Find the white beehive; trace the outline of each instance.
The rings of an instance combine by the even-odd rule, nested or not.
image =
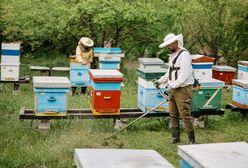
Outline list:
[[[19,79],[20,63],[12,64],[6,64],[2,63],[1,66],[1,80],[4,81],[18,81]]]
[[[153,150],[141,150],[119,149],[75,149],[74,156],[74,160],[77,167],[78,168],[174,168],[174,166],[170,163],[157,152]]]
[[[20,62],[20,43],[2,43],[1,48],[1,63],[6,64],[15,64]]]
[[[180,145],[178,148],[178,153],[181,158],[184,162],[180,162],[185,164],[181,165],[183,168],[189,166],[187,167],[196,168],[231,168],[235,167],[240,168],[247,168],[248,162],[248,144],[245,142],[234,142],[232,143],[226,143],[204,144],[184,145]]]

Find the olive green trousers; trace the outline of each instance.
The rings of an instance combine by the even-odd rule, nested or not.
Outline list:
[[[193,130],[192,118],[191,113],[191,106],[193,93],[193,89],[192,86],[184,86],[186,87],[182,87],[174,89],[170,92],[169,97],[169,109],[171,124],[173,128],[178,128],[180,127],[179,118],[181,117],[184,123],[185,127],[188,132]]]

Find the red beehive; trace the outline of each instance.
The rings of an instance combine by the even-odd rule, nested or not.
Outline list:
[[[231,85],[232,83],[233,78],[234,80],[236,70],[235,68],[228,66],[213,66],[213,70],[212,77],[214,78],[222,81],[226,83],[225,84]]]
[[[120,113],[120,101],[121,91],[120,93],[121,87],[121,83],[123,80],[123,74],[116,70],[97,69],[93,69],[89,71],[89,72],[91,80],[90,93],[91,91],[90,100],[90,106],[91,110],[94,115],[119,115]]]

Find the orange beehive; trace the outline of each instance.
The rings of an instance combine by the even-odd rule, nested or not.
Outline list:
[[[222,81],[226,83],[225,84],[231,85],[235,75],[236,69],[232,67],[228,66],[213,66],[212,77],[214,78]]]
[[[89,72],[91,80],[90,93],[91,91],[90,100],[90,106],[91,110],[94,115],[119,115],[120,113],[120,107],[121,83],[123,80],[123,74],[121,73],[117,70],[111,70],[95,69],[91,69]]]

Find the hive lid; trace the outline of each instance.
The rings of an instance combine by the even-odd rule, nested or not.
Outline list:
[[[235,72],[236,70],[237,69],[229,66],[222,66],[214,65],[212,68],[215,70],[227,72]]]
[[[1,66],[19,66],[20,64],[20,62],[13,63],[15,62],[9,63],[2,63],[4,62],[0,63]]]
[[[121,53],[122,52],[121,48],[104,48],[96,47],[92,50],[94,50],[94,53]]]
[[[234,79],[232,82],[233,85],[237,85],[244,88],[248,88],[248,79]]]
[[[113,57],[107,56],[105,57],[99,57],[99,61],[112,62],[120,62],[121,60],[121,58],[119,57]]]
[[[75,149],[74,158],[76,164],[78,168],[174,168],[174,166],[170,163],[157,152],[153,150],[140,150],[120,149]]]
[[[94,53],[94,57],[117,57],[121,58],[125,56],[125,54],[121,53]]]
[[[168,69],[166,68],[154,68],[150,69],[144,68],[138,68],[135,70],[145,73],[166,73]]]
[[[210,57],[203,55],[197,54],[193,54],[195,55],[191,55],[192,59],[192,63],[213,63],[215,59],[215,58]]]
[[[234,142],[230,143],[219,143],[205,144],[183,145],[179,145],[178,148],[178,153],[180,157],[193,167],[198,167],[219,168],[231,168],[236,167],[243,168],[247,167],[248,163],[248,144],[245,142]]]
[[[71,83],[69,79],[66,77],[56,77],[40,76],[36,76],[34,77],[33,78],[33,87],[36,88],[69,88],[71,87]]]
[[[2,50],[20,50],[20,43],[3,43],[1,44]]]
[[[139,58],[138,61],[140,64],[145,64],[143,65],[149,64],[147,65],[151,64],[162,65],[164,64],[164,61],[158,58]]]
[[[246,66],[248,66],[248,61],[238,61],[238,64]]]
[[[225,84],[225,82],[212,78],[208,79],[205,79],[199,80],[199,82],[202,88],[203,87],[223,87]]]
[[[91,68],[90,73],[92,76],[92,77],[96,79],[97,78],[123,78],[123,74],[117,70],[100,69],[99,69],[92,69]]]

